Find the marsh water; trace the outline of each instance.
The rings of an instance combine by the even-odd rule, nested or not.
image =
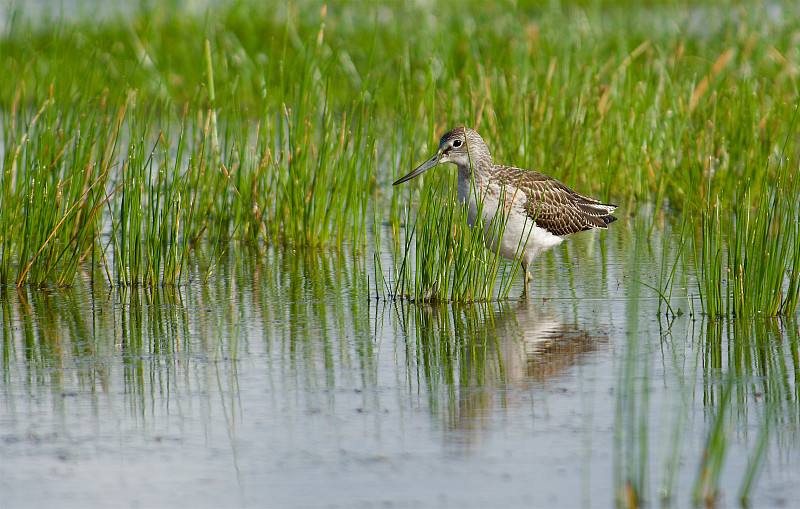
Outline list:
[[[4,507],[153,507],[157,506],[380,507],[606,506],[630,502],[687,505],[708,496],[725,505],[737,505],[743,489],[759,507],[800,504],[800,417],[797,318],[716,320],[703,317],[690,267],[679,264],[670,302],[674,313],[669,316],[656,291],[681,242],[672,219],[643,212],[621,218],[606,234],[579,235],[536,262],[529,297],[521,300],[521,276],[508,300],[474,304],[418,304],[386,297],[374,276],[375,233],[362,252],[311,251],[232,242],[207,279],[198,267],[181,286],[152,289],[109,287],[100,267],[82,274],[70,289],[2,288],[2,390],[0,394],[0,504]],[[384,279],[392,281],[396,257],[381,251]],[[390,226],[372,228],[390,245]],[[207,251],[197,251],[197,267],[208,266]]]

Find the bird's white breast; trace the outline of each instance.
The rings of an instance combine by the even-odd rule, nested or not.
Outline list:
[[[537,256],[563,242],[563,238],[555,235],[535,225],[528,215],[525,206],[527,199],[525,191],[507,183],[503,188],[497,181],[473,180],[459,177],[458,194],[460,203],[468,203],[468,223],[470,227],[474,226],[478,217],[479,201],[483,203],[481,213],[484,225],[485,242],[488,248],[508,259],[516,259],[520,248],[524,245],[524,260],[526,265],[530,264]],[[499,217],[494,225],[493,221],[499,210],[506,212]],[[496,235],[502,231],[502,236]]]

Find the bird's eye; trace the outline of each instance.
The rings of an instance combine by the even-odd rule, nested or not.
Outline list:
[[[453,147],[456,148],[460,147],[462,145],[462,141],[459,139],[457,139],[453,141]]]

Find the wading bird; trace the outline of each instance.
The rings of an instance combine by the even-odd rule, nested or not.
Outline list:
[[[537,256],[560,244],[571,234],[596,228],[604,228],[618,218],[610,215],[617,207],[580,194],[554,178],[538,172],[493,163],[488,147],[477,131],[464,127],[456,127],[442,136],[437,153],[408,174],[392,184],[399,185],[442,163],[452,163],[458,168],[458,195],[460,203],[468,203],[468,225],[474,227],[480,210],[483,221],[486,247],[512,261],[519,257],[525,276],[524,295],[530,278],[529,266]],[[497,229],[491,222],[502,205],[505,228]]]

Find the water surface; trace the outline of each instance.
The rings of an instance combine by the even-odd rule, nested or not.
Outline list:
[[[672,260],[673,233],[666,220],[647,237],[648,217],[618,221],[605,237],[587,233],[537,261],[529,300],[521,300],[519,282],[508,301],[466,305],[424,305],[381,298],[376,290],[370,252],[353,254],[233,246],[204,285],[200,268],[189,283],[175,288],[110,289],[100,273],[83,275],[74,288],[64,290],[2,289],[2,392],[0,396],[0,485],[3,507],[73,506],[122,507],[182,506],[365,507],[608,506],[635,492],[643,502],[691,504],[709,435],[720,418],[725,441],[723,466],[718,477],[718,501],[735,506],[748,470],[758,472],[751,496],[757,506],[794,506],[800,481],[798,319],[718,321],[702,317],[692,277],[681,266],[671,305],[682,316],[666,317],[656,294],[641,282],[657,287],[663,259]],[[392,279],[392,257],[383,253],[384,277]]]

